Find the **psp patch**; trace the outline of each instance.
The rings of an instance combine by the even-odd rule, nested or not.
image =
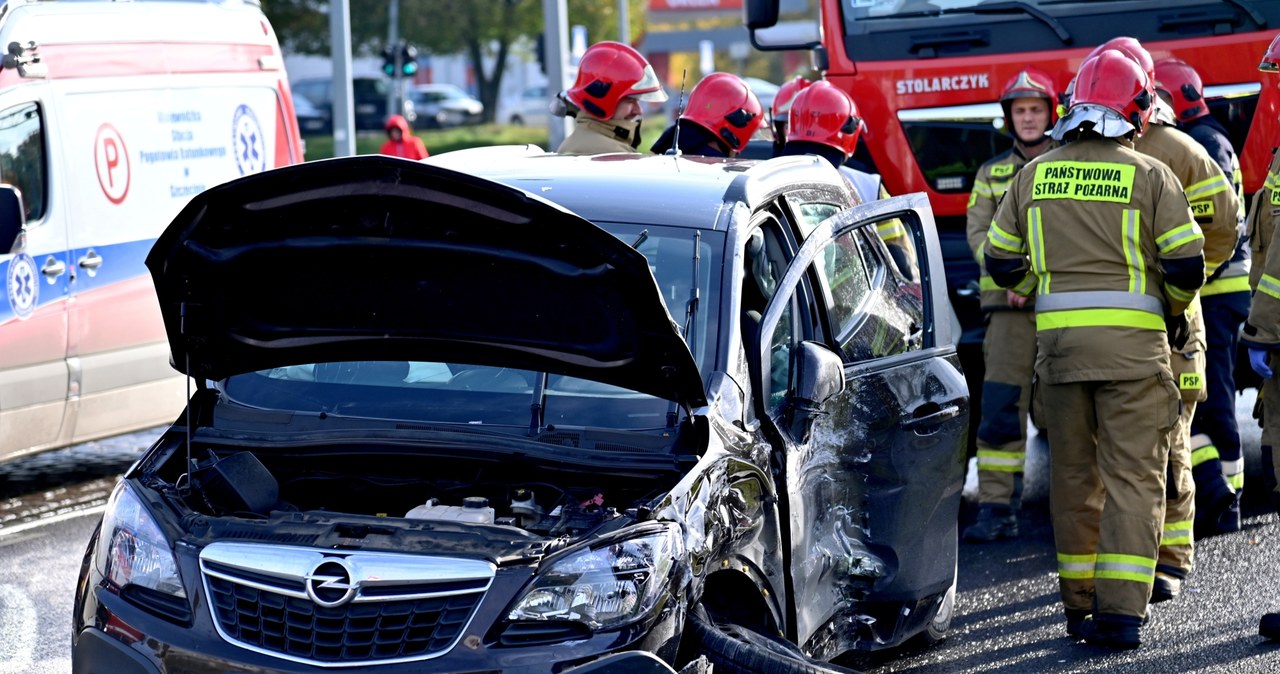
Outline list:
[[[7,294],[10,305],[15,316],[23,321],[30,317],[38,304],[39,288],[39,278],[35,262],[29,254],[21,253],[11,259],[7,275]]]
[[[232,140],[234,157],[241,176],[257,173],[266,169],[266,149],[262,129],[252,109],[244,103],[236,108],[233,118]]]

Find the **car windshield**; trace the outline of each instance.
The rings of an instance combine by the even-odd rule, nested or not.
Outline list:
[[[443,424],[463,424],[526,432],[540,413],[542,427],[565,426],[661,431],[671,425],[678,411],[671,402],[616,386],[563,375],[458,362],[418,361],[366,361],[305,364],[235,375],[218,384],[227,399],[248,407],[354,417]],[[679,228],[608,223],[600,225],[644,253],[672,319],[685,331],[705,380],[715,355],[723,233]],[[696,306],[690,311],[690,289],[696,272],[698,289]]]

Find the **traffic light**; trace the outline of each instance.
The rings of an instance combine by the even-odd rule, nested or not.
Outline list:
[[[399,40],[395,45],[387,45],[382,53],[384,59],[383,72],[389,77],[403,76],[410,77],[414,76],[418,70],[417,56],[418,52],[417,48],[403,40]]]

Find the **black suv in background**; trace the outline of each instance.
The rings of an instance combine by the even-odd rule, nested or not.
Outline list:
[[[785,157],[764,162],[642,155],[564,156],[527,147],[468,149],[417,162],[375,155],[310,162],[228,182],[197,196],[163,233],[148,256],[175,363],[196,386],[186,412],[121,479],[88,546],[74,606],[73,670],[129,674],[161,671],[635,673],[713,664],[716,672],[824,672],[842,654],[944,637],[954,612],[958,520],[969,409],[931,211],[923,194],[857,205],[838,171],[816,157]],[[875,231],[895,219],[913,235],[920,273],[900,271]]]
[[[392,85],[389,80],[379,77],[354,77],[353,82],[353,103],[356,131],[382,131],[389,116],[387,104]],[[322,121],[318,123],[312,122],[309,126],[317,133],[332,133],[333,90],[331,78],[300,79],[290,84],[293,95],[307,100],[318,112]],[[417,118],[413,101],[406,97],[400,112],[412,125]]]

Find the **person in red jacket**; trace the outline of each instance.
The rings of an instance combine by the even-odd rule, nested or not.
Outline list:
[[[422,140],[412,133],[408,121],[401,114],[391,115],[386,124],[387,140],[380,149],[379,154],[406,158],[413,160],[425,159],[429,154]]]

